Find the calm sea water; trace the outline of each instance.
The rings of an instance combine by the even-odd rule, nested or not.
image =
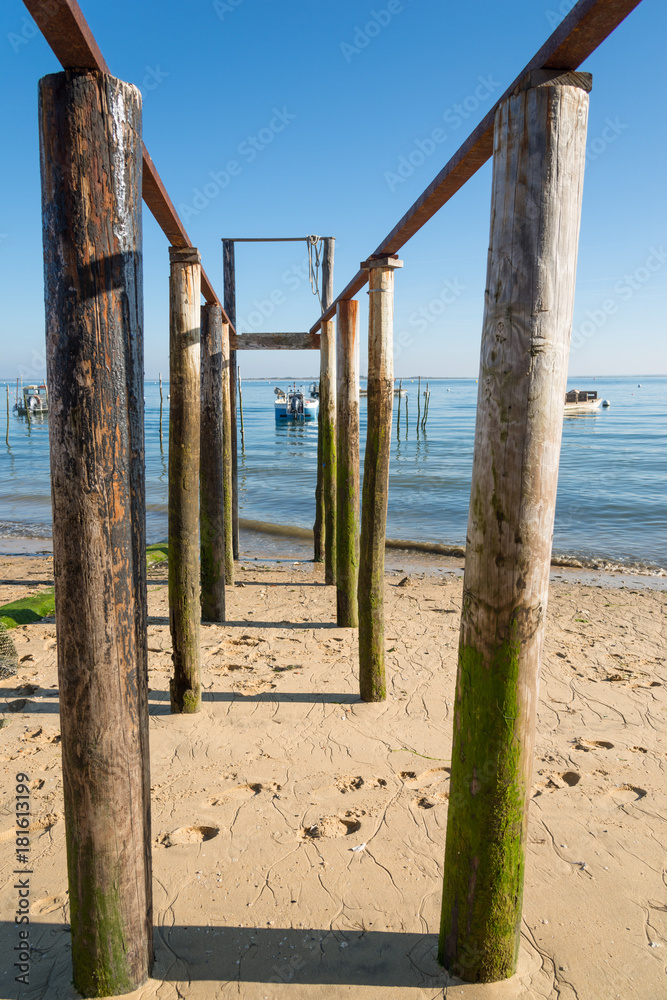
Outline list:
[[[566,417],[564,427],[553,552],[587,561],[601,559],[620,564],[667,568],[667,377],[631,377],[570,380],[569,388],[594,388],[613,405],[594,414]],[[402,410],[400,435],[397,439],[395,402],[387,536],[392,537],[464,545],[469,497],[477,388],[475,379],[433,380],[426,433],[417,432],[417,381],[403,380],[408,393],[408,426]],[[240,517],[311,528],[313,522],[317,439],[316,424],[276,427],[273,411],[274,385],[288,385],[287,379],[243,382],[245,449],[239,448]],[[50,535],[50,499],[47,421],[35,419],[31,425],[12,413],[9,419],[9,448],[0,436],[0,551],[8,551],[14,538],[40,538]],[[167,384],[165,388],[164,441],[160,448],[158,385],[146,383],[147,527],[149,542],[164,538],[167,525]],[[365,434],[365,400],[361,401],[362,457]]]

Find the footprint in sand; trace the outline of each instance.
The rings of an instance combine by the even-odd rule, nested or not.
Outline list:
[[[269,791],[275,793],[279,792],[283,787],[279,784],[273,782],[267,785],[258,782],[241,784],[224,791],[217,796],[209,797],[208,804],[212,806],[221,805],[231,801],[247,800],[252,798],[263,791]]]
[[[540,795],[546,791],[553,791],[569,787],[574,787],[580,782],[581,776],[578,772],[572,771],[558,772],[551,772],[539,771],[538,773],[544,780],[534,785],[533,797]]]
[[[640,746],[632,746],[627,749],[631,752],[635,752],[644,754],[648,753],[648,749]]]
[[[440,793],[436,792],[431,792],[425,794],[419,795],[413,800],[413,804],[418,808],[425,810],[432,808],[447,801],[449,795],[445,792]]]
[[[347,810],[343,816],[331,815],[322,817],[313,825],[302,827],[299,833],[299,838],[305,840],[340,838],[356,832],[361,828],[361,816],[365,816],[365,810]]]
[[[217,827],[214,827],[201,825],[182,827],[170,833],[159,834],[154,841],[154,847],[171,847],[177,845],[200,843],[210,840],[217,836],[221,830]]]
[[[586,752],[601,749],[612,749],[615,745],[608,741],[582,739],[578,739],[574,743],[572,748]]]
[[[620,807],[636,802],[644,798],[648,794],[646,790],[640,787],[629,784],[624,784],[610,790],[603,798],[610,800],[616,805]]]
[[[64,814],[61,812],[52,813],[46,814],[33,820],[28,827],[24,829],[24,833],[49,830],[58,822],[64,818]],[[0,832],[0,843],[12,839],[16,836],[16,828]]]
[[[335,786],[342,794],[350,791],[357,790],[364,785],[364,779],[360,776],[341,776],[335,780]]]
[[[65,892],[60,894],[49,896],[34,902],[31,907],[31,915],[43,915],[51,913],[64,908],[68,902],[68,893]]]

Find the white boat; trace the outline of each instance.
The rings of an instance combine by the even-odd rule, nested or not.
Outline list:
[[[300,386],[298,389],[295,383],[285,392],[277,386],[274,390],[277,398],[274,403],[275,419],[276,423],[293,422],[307,422],[316,420],[320,401],[308,397]]]
[[[565,398],[564,410],[566,415],[573,413],[587,413],[594,412],[602,405],[602,399],[598,397],[597,391],[582,391],[575,389],[567,392]]]
[[[14,410],[19,414],[31,416],[48,413],[48,392],[46,384],[42,383],[37,385],[26,385],[21,387],[22,393],[17,395],[14,406]]]

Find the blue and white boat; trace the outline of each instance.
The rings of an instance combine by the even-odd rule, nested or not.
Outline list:
[[[302,387],[297,388],[295,384],[285,392],[277,386],[275,390],[276,398],[274,405],[276,423],[291,422],[307,422],[315,420],[318,414],[319,400],[307,397]]]

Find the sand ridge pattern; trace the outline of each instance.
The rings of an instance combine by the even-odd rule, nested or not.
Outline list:
[[[137,1000],[423,1000],[606,1000],[652,1000],[667,996],[667,913],[664,898],[667,742],[665,632],[666,592],[579,583],[564,571],[551,589],[536,736],[519,972],[511,981],[490,986],[460,985],[446,976],[435,960],[448,803],[452,718],[461,597],[460,560],[438,559],[423,574],[400,563],[386,576],[388,698],[383,704],[363,705],[357,694],[356,633],[335,626],[335,589],[322,586],[322,569],[311,564],[238,566],[239,587],[228,588],[228,624],[201,627],[203,706],[196,716],[171,716],[168,691],[171,655],[164,565],[149,573],[149,674],[156,977],[133,996]],[[0,681],[0,759],[5,777],[0,816],[0,869],[5,887],[12,885],[14,852],[11,805],[15,772],[24,769],[31,779],[32,941],[31,995],[74,1000],[71,978],[54,624],[41,622],[13,630],[20,660],[18,675]],[[4,580],[51,579],[48,560],[4,560]],[[7,887],[0,896],[3,954],[12,954],[15,899]],[[16,997],[11,971],[0,970],[0,997]],[[24,596],[25,587],[7,585],[7,600]]]

